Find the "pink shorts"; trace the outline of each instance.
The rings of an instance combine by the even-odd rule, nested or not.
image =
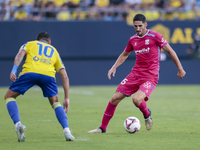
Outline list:
[[[128,96],[130,96],[139,90],[143,91],[146,95],[145,101],[146,99],[146,102],[149,98],[151,94],[155,88],[158,82],[158,79],[153,79],[143,78],[136,76],[132,73],[131,73],[121,82],[116,90],[116,91],[124,94]]]

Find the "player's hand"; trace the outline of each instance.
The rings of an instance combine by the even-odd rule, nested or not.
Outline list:
[[[63,104],[63,108],[64,108],[66,113],[68,113],[70,104],[70,100],[67,98],[68,99],[64,99]]]
[[[109,80],[111,80],[111,74],[114,78],[115,76],[116,70],[117,69],[112,67],[108,72],[108,74],[107,75]]]
[[[16,78],[16,76],[14,72],[13,71],[10,75],[10,78],[12,82],[15,82]]]
[[[183,79],[184,75],[185,77],[186,72],[182,69],[180,70],[178,70],[177,76],[181,79]]]

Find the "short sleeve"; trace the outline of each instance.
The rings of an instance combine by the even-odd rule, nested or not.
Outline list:
[[[23,49],[24,50],[27,52],[28,46],[28,42],[27,42],[21,46],[19,50],[19,51]]]
[[[156,34],[156,38],[155,38],[158,46],[161,48],[165,47],[168,43],[167,42],[161,34],[157,32]]]
[[[60,69],[65,68],[65,67],[58,53],[57,52],[57,57],[56,61],[55,66],[56,71],[59,72]]]
[[[131,43],[131,39],[129,39],[128,43],[125,49],[126,52],[128,53],[133,51],[134,50],[132,44]]]

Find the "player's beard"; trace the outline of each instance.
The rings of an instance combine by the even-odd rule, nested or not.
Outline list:
[[[135,32],[137,33],[137,35],[141,37],[143,32],[141,31],[137,32],[139,31]]]
[[[147,33],[145,31],[147,30],[143,29],[142,29],[138,32],[137,30],[136,34],[140,37],[145,36],[143,35]]]

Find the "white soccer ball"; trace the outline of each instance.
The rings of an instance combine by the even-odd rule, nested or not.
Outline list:
[[[135,133],[139,131],[141,126],[140,120],[138,118],[134,117],[128,117],[124,122],[124,129],[129,133]]]

